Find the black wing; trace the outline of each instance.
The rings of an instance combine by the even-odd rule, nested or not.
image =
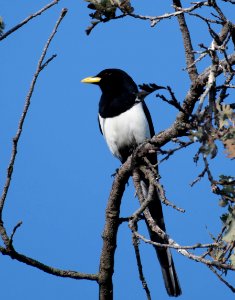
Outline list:
[[[99,129],[102,135],[103,135],[102,129],[100,124],[99,117],[98,115],[98,121]]]
[[[142,101],[144,112],[147,118],[148,124],[149,124],[150,134],[152,138],[155,134],[154,128],[151,116],[147,106],[144,101]]]

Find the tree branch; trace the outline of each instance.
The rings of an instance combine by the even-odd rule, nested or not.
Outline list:
[[[55,0],[53,1],[41,9],[37,12],[31,15],[18,24],[2,35],[0,37],[0,41],[4,39],[11,34],[23,26],[27,23],[32,19],[42,14],[42,13],[50,8],[59,2],[61,0]]]
[[[4,205],[11,182],[12,175],[18,147],[18,143],[20,139],[22,132],[25,119],[30,105],[31,99],[35,86],[38,77],[40,73],[44,68],[55,56],[54,55],[52,59],[47,60],[45,64],[43,64],[44,59],[47,53],[49,46],[57,31],[58,27],[65,16],[67,12],[67,9],[63,9],[61,12],[60,16],[54,27],[52,32],[48,40],[45,45],[40,58],[38,62],[37,68],[30,86],[29,91],[26,98],[23,112],[20,119],[17,132],[14,138],[13,139],[12,152],[10,161],[7,170],[7,176],[3,190],[0,200],[0,220],[2,220],[2,213]]]
[[[189,76],[191,80],[192,81],[196,80],[196,79],[198,75],[197,69],[194,63],[195,59],[193,48],[190,35],[187,24],[185,19],[184,14],[178,14],[177,17],[182,35],[183,39],[185,54],[186,58],[187,70],[189,74]],[[179,9],[177,8],[182,8],[181,1],[179,0],[173,0],[173,3],[176,11]]]
[[[89,35],[94,28],[99,24],[102,23],[106,23],[112,20],[115,20],[123,18],[128,16],[133,18],[142,20],[146,21],[150,21],[151,27],[153,27],[163,20],[178,16],[185,13],[189,13],[203,6],[205,2],[199,2],[194,5],[190,7],[181,9],[171,13],[166,13],[162,15],[156,16],[154,16],[142,15],[129,12],[126,11],[119,15],[110,17],[99,17],[93,21],[92,20],[91,24],[86,30],[87,35]]]
[[[18,143],[20,139],[22,132],[25,119],[30,105],[31,99],[35,86],[38,77],[40,73],[57,55],[53,55],[48,59],[44,63],[44,60],[51,42],[54,37],[61,22],[67,13],[67,9],[63,9],[54,27],[50,36],[45,45],[40,58],[38,62],[37,68],[30,86],[29,91],[26,98],[24,108],[19,123],[16,135],[13,139],[12,153],[7,172],[7,176],[0,201],[0,234],[4,243],[5,247],[0,247],[0,251],[2,255],[6,255],[18,261],[41,270],[49,274],[61,277],[66,277],[76,279],[84,279],[94,281],[98,281],[98,274],[90,274],[67,270],[63,270],[46,265],[34,259],[24,255],[16,251],[13,246],[13,238],[16,231],[18,229],[22,222],[19,222],[14,228],[12,233],[10,237],[9,237],[3,224],[2,215],[3,210],[9,187],[10,187],[14,165],[17,153]],[[42,10],[32,17],[34,17],[58,2],[59,1],[55,1],[47,6]]]
[[[151,294],[147,284],[146,280],[144,276],[142,264],[141,259],[139,248],[139,241],[137,237],[133,233],[132,238],[133,244],[135,252],[135,253],[137,264],[139,275],[140,280],[142,284],[144,291],[145,289],[146,296],[148,300],[151,300]]]
[[[12,248],[11,249],[7,249],[3,247],[0,247],[0,252],[4,255],[6,255],[18,261],[41,270],[49,274],[54,275],[60,277],[65,277],[75,279],[84,279],[94,281],[98,281],[98,275],[96,274],[89,274],[68,270],[63,270],[46,265],[36,260],[24,255],[17,252]]]
[[[106,220],[104,229],[102,237],[103,239],[103,246],[100,259],[99,278],[98,282],[99,284],[99,300],[113,300],[113,290],[112,277],[114,270],[114,257],[116,248],[118,227],[120,226],[119,217],[121,201],[125,188],[127,182],[130,175],[129,171],[131,164],[131,158],[129,158],[125,164],[119,169],[115,177],[112,187],[107,206],[106,211]]]
[[[223,278],[222,277],[212,266],[208,266],[211,271],[218,277],[220,281],[224,283],[234,294],[235,292],[235,288],[230,284]]]

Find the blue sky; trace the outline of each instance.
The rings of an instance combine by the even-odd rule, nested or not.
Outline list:
[[[4,211],[4,219],[9,233],[20,219],[24,222],[16,234],[14,242],[16,250],[52,266],[84,272],[97,272],[102,244],[101,234],[104,226],[104,213],[112,181],[111,175],[120,164],[109,152],[98,129],[97,118],[97,109],[100,93],[98,87],[81,84],[79,80],[90,75],[95,75],[104,68],[114,67],[126,70],[138,84],[151,82],[172,87],[178,99],[182,101],[188,88],[189,80],[183,69],[185,65],[180,33],[175,19],[163,21],[154,28],[150,28],[149,23],[128,18],[98,25],[88,38],[83,30],[90,24],[85,1],[63,1],[10,36],[0,44],[1,69],[0,130],[0,184],[3,185],[11,151],[11,139],[15,134],[28,89],[43,47],[63,7],[67,7],[69,11],[49,49],[48,56],[57,53],[57,58],[41,73],[36,86],[20,143],[11,186]],[[170,200],[187,211],[184,215],[164,206],[168,233],[180,244],[193,244],[197,242],[211,242],[210,233],[217,235],[221,226],[219,216],[225,211],[218,206],[218,200],[210,191],[210,187],[205,178],[191,189],[189,185],[202,170],[202,164],[194,165],[192,158],[197,149],[196,145],[175,155],[160,168],[163,182]],[[57,278],[0,255],[1,270],[0,275],[2,298],[27,300],[32,299],[97,299],[98,288],[96,283]],[[232,293],[204,266],[173,253],[183,291],[182,300],[188,300],[213,298],[234,299]],[[139,282],[130,232],[125,223],[119,230],[114,279],[115,299],[145,299],[145,295]],[[1,12],[7,30],[49,2],[46,1],[9,1],[0,0]],[[153,249],[141,243],[145,275],[154,299],[168,300]],[[156,131],[164,130],[171,124],[178,112],[152,95],[147,100]],[[163,1],[159,4],[152,0],[133,1],[136,11],[142,14],[158,15],[171,11],[171,1]],[[128,216],[138,207],[130,180],[122,204],[121,216]],[[193,34],[195,49],[200,41],[209,46],[211,39],[202,32],[206,25],[190,18],[190,28]],[[231,163],[222,153],[212,161],[214,174],[231,174]],[[230,6],[225,5],[225,12],[232,17]],[[140,227],[142,233],[146,230]]]

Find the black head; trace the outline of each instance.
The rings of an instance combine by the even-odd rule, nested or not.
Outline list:
[[[101,88],[102,92],[101,98],[99,104],[99,114],[104,118],[113,117],[118,115],[124,112],[130,108],[135,104],[135,100],[138,92],[137,86],[131,77],[125,72],[119,69],[105,69],[93,77],[88,77],[82,80],[82,82],[87,83],[92,83],[97,85]]]
[[[119,69],[105,69],[95,76],[102,79],[97,83],[100,87],[103,93],[115,96],[121,95],[123,93],[137,93],[138,91],[137,85],[135,83],[131,77],[125,72]]]

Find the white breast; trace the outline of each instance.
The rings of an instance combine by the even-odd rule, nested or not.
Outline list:
[[[102,132],[104,136],[109,148],[113,155],[120,159],[121,157],[119,150],[124,147],[128,147],[132,148],[133,144],[137,145],[143,142],[148,138],[150,138],[150,132],[147,119],[143,110],[142,103],[140,103],[135,105],[127,111],[115,117],[111,118],[102,118],[99,114],[99,120]]]

